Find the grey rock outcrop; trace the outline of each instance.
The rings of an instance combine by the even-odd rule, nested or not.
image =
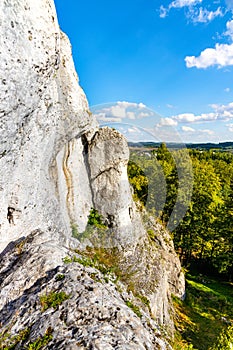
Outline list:
[[[106,283],[107,276],[102,274],[97,268],[85,266],[77,262],[64,264],[62,260],[66,255],[70,255],[70,251],[55,244],[40,244],[44,240],[43,233],[35,231],[25,239],[20,240],[17,244],[12,244],[8,250],[1,254],[0,273],[1,296],[0,301],[0,316],[1,330],[12,334],[6,341],[0,340],[1,346],[15,344],[15,349],[22,349],[44,337],[49,330],[52,339],[46,345],[46,349],[108,349],[131,350],[156,349],[164,350],[172,348],[162,338],[160,330],[147,311],[141,310],[141,315],[136,315],[132,308],[127,307],[127,301],[133,305],[134,301],[133,296],[128,293],[123,284],[114,283],[110,280]],[[55,295],[62,292],[67,296],[67,300],[56,306],[50,306],[44,311],[41,297],[50,295],[51,291]],[[25,271],[27,271],[27,278],[25,281]],[[22,334],[17,338],[13,337],[18,334]],[[55,257],[52,261],[50,253]],[[12,288],[12,278],[14,282],[14,288]],[[0,331],[1,339],[4,333]]]
[[[129,158],[129,150],[125,138],[118,132],[112,129],[106,127],[98,130],[94,133],[84,133],[82,137],[71,140],[60,152],[57,157],[57,166],[59,177],[59,192],[60,202],[65,204],[63,212],[66,213],[67,219],[71,224],[76,226],[79,233],[81,233],[85,231],[90,211],[93,206],[102,216],[103,221],[110,230],[112,240],[111,245],[129,246],[130,245],[135,246],[139,238],[145,235],[145,231],[135,204],[132,198],[132,194],[127,175],[127,166]]]
[[[79,85],[72,58],[69,40],[59,29],[53,0],[5,0],[0,3],[0,198],[0,252],[2,251],[0,262],[0,335],[11,333],[12,337],[28,329],[27,337],[16,345],[18,350],[51,331],[53,336],[47,349],[170,349],[169,345],[161,338],[157,324],[167,325],[172,330],[171,305],[171,292],[180,297],[184,294],[184,278],[171,241],[167,232],[151,218],[142,219],[146,214],[140,212],[133,200],[130,186],[127,177],[127,165],[129,154],[126,140],[117,131],[107,128],[99,129],[89,110],[85,95]],[[106,280],[106,276],[90,263],[88,267],[78,261],[69,265],[64,264],[63,257],[72,255],[73,249],[79,249],[78,259],[102,244],[103,254],[110,251],[117,253],[114,258],[121,273],[120,286]],[[63,289],[70,297],[56,309],[50,308],[42,313],[40,295]],[[99,212],[104,227],[101,238],[98,229],[88,227],[88,217],[92,208]],[[140,317],[132,311],[134,302],[140,310]],[[147,233],[149,227],[154,233],[152,239]],[[58,281],[57,273],[65,277]]]

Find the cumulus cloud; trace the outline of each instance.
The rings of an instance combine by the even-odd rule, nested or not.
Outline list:
[[[214,135],[214,131],[209,129],[197,129],[197,130],[191,127],[187,126],[182,126],[181,129],[183,132],[188,133],[194,134],[195,133],[196,135],[205,134],[210,135]]]
[[[220,121],[226,122],[232,120],[233,120],[233,102],[226,105],[213,104],[209,106],[214,110],[209,113],[204,113],[197,115],[193,113],[184,113],[176,115],[170,116],[172,117],[161,118],[159,123],[156,125],[159,129],[164,126],[176,126],[180,124],[199,124],[211,122]],[[181,131],[188,132],[195,131],[194,129],[186,125],[181,126]],[[209,128],[203,130],[199,130],[199,132],[207,133],[211,136]],[[232,124],[227,124],[230,125]]]
[[[230,93],[230,88],[228,87],[223,90],[228,93],[229,91]]]
[[[108,122],[112,123],[113,122],[119,123],[126,119],[133,120],[140,119],[152,116],[154,112],[149,109],[142,103],[133,103],[125,101],[119,101],[110,105],[105,105],[93,107],[93,113],[99,122],[103,123],[104,122],[108,123]]]
[[[212,112],[210,113],[205,113],[198,115],[196,115],[192,113],[185,113],[170,117],[173,119],[181,123],[194,123],[206,121],[212,121],[217,119],[217,117],[216,113]]]
[[[216,43],[215,48],[208,48],[201,52],[200,56],[197,57],[193,56],[188,56],[185,58],[186,66],[189,68],[193,67],[200,68],[206,68],[212,66],[218,66],[218,68],[221,68],[227,66],[233,65],[233,44],[220,44]]]
[[[157,126],[159,127],[164,126],[177,126],[177,124],[178,124],[176,120],[175,120],[171,118],[167,117],[165,118],[161,118],[160,122]]]
[[[183,126],[181,127],[182,131],[187,132],[195,132],[195,129],[192,128],[187,126]]]

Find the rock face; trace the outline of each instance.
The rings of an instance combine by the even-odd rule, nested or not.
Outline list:
[[[88,111],[88,106],[84,93],[79,86],[73,63],[69,41],[65,35],[61,33],[58,25],[53,1],[8,0],[1,2],[0,7],[1,20],[0,25],[0,119],[0,193],[1,197],[0,218],[0,248],[4,248],[7,243],[36,228],[53,231],[66,232],[68,224],[62,214],[55,187],[56,180],[55,161],[57,154],[65,143],[91,129],[96,127],[96,123]]]
[[[168,233],[144,212],[140,213],[133,200],[127,176],[127,165],[129,154],[126,140],[117,131],[107,128],[99,129],[89,110],[85,96],[79,85],[72,58],[69,40],[59,29],[53,0],[5,0],[0,3],[0,195],[1,202],[0,211],[0,308],[0,346],[7,346],[14,341],[18,350],[41,338],[48,339],[47,349],[170,349],[169,345],[162,340],[157,326],[151,316],[159,323],[172,328],[171,309],[171,292],[181,297],[184,293],[184,278]],[[59,305],[43,312],[40,297],[54,291],[55,297],[60,289],[70,297]],[[86,260],[91,248],[99,252],[101,246],[102,258],[110,257],[117,262],[116,266],[108,266],[109,261],[105,259],[98,270],[95,254]],[[102,221],[93,227],[86,224],[93,207]],[[119,276],[109,277],[102,272],[104,263],[109,268],[117,269]],[[64,257],[73,255],[78,247],[77,258],[71,257],[72,264],[64,264]],[[118,277],[121,285],[111,282]],[[5,333],[12,334],[6,339]]]
[[[16,349],[22,349],[29,345],[37,342],[49,333],[51,338],[45,348],[57,350],[62,349],[110,349],[129,350],[158,349],[163,350],[172,348],[162,339],[160,330],[147,311],[141,310],[141,314],[137,315],[127,304],[134,301],[133,296],[126,292],[124,285],[112,282],[110,276],[107,284],[107,275],[102,273],[97,269],[75,262],[64,265],[61,257],[70,254],[69,250],[52,244],[41,244],[45,238],[41,232],[36,231],[29,236],[19,242],[1,255],[0,277],[1,289],[0,308],[0,321],[3,329],[12,335],[5,341],[1,332],[0,345],[14,344]],[[41,298],[52,294],[57,295],[61,292],[66,294],[66,299],[57,306],[45,308],[45,304]],[[14,289],[10,289],[10,281],[14,279]],[[14,338],[14,334],[19,334],[19,338]],[[27,278],[25,281],[25,271],[27,271]],[[54,259],[51,261],[51,253]]]

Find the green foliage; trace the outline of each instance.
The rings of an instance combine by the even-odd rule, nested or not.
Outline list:
[[[128,166],[128,175],[130,184],[133,186],[134,192],[134,199],[136,200],[140,200],[142,204],[146,204],[148,192],[148,180],[146,176],[141,167],[134,162],[133,161],[129,161]]]
[[[71,258],[67,256],[62,259],[65,264],[68,264],[73,262],[72,258]]]
[[[91,225],[101,229],[102,227],[102,229],[106,229],[107,227],[108,226],[104,225],[102,216],[101,216],[95,208],[91,208],[90,213],[88,217],[88,225]]]
[[[64,301],[70,298],[71,297],[64,292],[65,291],[57,292],[52,291],[47,294],[41,295],[40,297],[40,301],[42,309],[42,312],[46,311],[48,308],[52,308],[57,309],[58,306]]]
[[[76,252],[82,255],[81,259],[76,257],[76,261],[84,266],[89,267],[93,267],[99,270],[106,278],[106,282],[109,280],[116,283],[119,279],[123,281],[129,280],[132,275],[131,271],[124,271],[121,267],[120,258],[121,260],[120,254],[117,248],[113,248],[109,249],[101,247],[87,247],[85,251],[76,250]]]
[[[212,348],[213,344],[221,344],[229,338],[227,336],[225,340],[222,339],[224,335],[228,333],[232,328],[227,329],[226,319],[229,323],[233,317],[233,291],[230,283],[225,283],[210,279],[205,276],[201,275],[194,276],[188,275],[187,278],[186,300],[182,302],[179,298],[173,298],[175,309],[175,324],[177,332],[176,333],[175,342],[173,346],[174,350],[186,350],[193,346],[193,349],[202,350],[204,349],[215,350],[219,349],[224,350],[224,347]]]
[[[155,237],[155,233],[153,229],[149,229],[147,230],[148,236],[151,237],[149,238],[153,240]]]
[[[213,150],[204,151],[190,150],[190,158],[186,150],[168,150],[165,144],[161,144],[161,146],[149,156],[142,153],[132,152],[128,169],[129,180],[134,189],[135,198],[141,202],[151,214],[162,220],[165,225],[169,222],[171,226],[179,219],[180,210],[188,208],[186,213],[179,225],[172,233],[175,247],[180,257],[183,266],[187,267],[191,265],[200,271],[207,273],[221,274],[231,279],[233,278],[233,178],[233,154],[229,152],[224,152]],[[152,240],[154,235],[150,229],[147,233]],[[189,196],[192,188],[191,202]]]
[[[9,332],[10,331],[9,329],[5,331],[0,333],[0,350],[14,350],[18,344],[19,344],[22,342],[27,340],[30,334],[30,328],[23,329],[25,330],[20,331],[18,335],[12,336],[11,335]]]
[[[216,343],[213,347],[210,348],[210,350],[232,350],[233,348],[233,326],[231,325],[232,326],[228,326],[227,329],[224,329],[219,336]]]
[[[127,306],[131,309],[132,309],[132,310],[140,319],[142,316],[142,314],[139,307],[133,304],[131,301],[128,300],[125,302]]]
[[[50,328],[48,328],[45,333],[44,336],[40,337],[36,340],[28,345],[27,350],[40,350],[46,347],[48,344],[53,338],[52,334],[53,330]]]

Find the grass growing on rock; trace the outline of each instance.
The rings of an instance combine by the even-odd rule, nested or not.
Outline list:
[[[127,299],[126,304],[140,319],[142,316],[142,314],[139,307],[132,303],[132,302],[128,300]]]
[[[176,333],[175,342],[173,346],[174,350],[187,350],[191,349],[196,350],[206,350],[215,349],[228,350],[228,347],[217,347],[222,334],[226,333],[230,323],[233,323],[233,287],[231,283],[226,283],[200,276],[187,275],[187,293],[186,300],[183,302],[176,298],[174,298],[174,303],[176,315],[175,322],[177,331]],[[231,342],[233,349],[233,338]]]
[[[58,306],[64,302],[62,301],[64,301],[70,298],[71,297],[64,292],[65,291],[57,292],[52,291],[47,294],[41,295],[40,297],[40,301],[42,309],[42,312],[46,311],[47,309],[52,308],[57,309]]]
[[[27,339],[28,338],[30,333],[30,329],[28,328],[26,328],[19,332],[19,334],[12,336],[9,332],[9,330],[3,331],[5,332],[0,332],[0,350],[12,350],[16,348],[16,346]]]
[[[48,328],[45,333],[44,336],[40,337],[33,342],[30,343],[26,349],[29,350],[38,350],[45,349],[45,345],[46,347],[48,344],[53,338],[52,334],[53,330],[50,328]]]

